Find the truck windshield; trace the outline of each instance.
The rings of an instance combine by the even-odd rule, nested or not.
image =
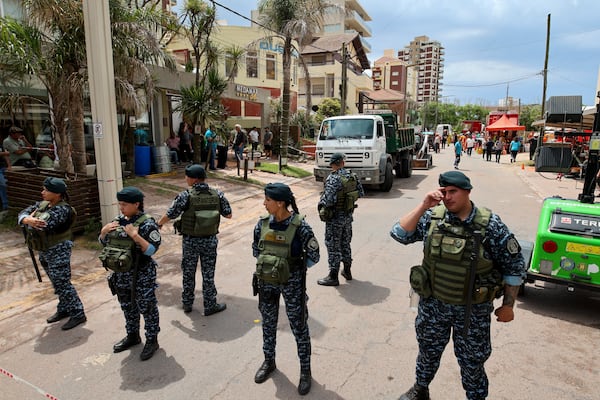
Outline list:
[[[338,119],[336,120],[326,120],[322,122],[319,138],[322,140],[344,138],[361,139],[372,139],[373,135],[373,129],[374,119]]]

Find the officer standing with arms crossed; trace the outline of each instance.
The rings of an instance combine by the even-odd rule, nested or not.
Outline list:
[[[217,235],[221,216],[228,218],[232,218],[232,212],[230,204],[221,191],[211,188],[205,183],[206,171],[201,165],[195,164],[185,168],[186,182],[191,188],[178,194],[165,214],[159,219],[158,224],[160,228],[168,221],[181,215],[180,227],[176,228],[183,236],[182,264],[183,282],[182,301],[184,313],[191,313],[195,295],[195,279],[198,261],[200,257],[200,261],[203,283],[204,316],[208,316],[226,310],[226,303],[216,303],[217,292],[214,281],[218,241]]]
[[[525,265],[520,246],[514,236],[498,215],[485,208],[477,208],[470,199],[471,185],[469,178],[459,171],[450,171],[439,175],[439,188],[428,193],[418,206],[399,220],[391,229],[391,236],[404,245],[424,240],[424,257],[422,265],[411,268],[410,281],[413,289],[420,297],[415,326],[419,350],[416,368],[416,384],[401,396],[399,400],[426,400],[430,399],[428,387],[439,367],[441,356],[452,334],[454,349],[460,367],[463,387],[469,400],[485,399],[488,395],[488,379],[483,365],[491,354],[490,315],[494,309],[493,300],[503,292],[502,305],[494,311],[498,322],[511,322],[514,318],[513,306],[525,274]]]
[[[137,187],[126,187],[117,193],[118,206],[121,213],[115,220],[105,225],[101,230],[99,240],[104,247],[100,256],[103,266],[114,271],[109,277],[109,285],[113,294],[116,294],[125,318],[127,336],[113,346],[114,353],[119,353],[141,343],[140,331],[140,314],[144,316],[146,343],[139,357],[142,361],[150,359],[159,347],[157,336],[160,330],[159,323],[159,314],[155,290],[158,286],[156,282],[156,271],[157,265],[151,256],[156,253],[161,243],[161,236],[155,220],[148,214],[144,213],[143,193]]]
[[[39,259],[53,286],[58,299],[57,312],[46,320],[49,323],[57,322],[67,317],[71,317],[60,329],[69,330],[86,321],[83,305],[76,291],[71,282],[71,269],[70,262],[73,245],[71,227],[75,219],[75,212],[68,203],[67,185],[63,179],[48,176],[43,183],[42,202],[38,202],[18,213],[18,225],[27,226],[27,245],[33,250],[39,250]]]
[[[308,317],[306,287],[306,269],[317,263],[320,259],[319,246],[311,227],[299,213],[293,193],[288,186],[282,183],[270,183],[265,186],[265,196],[264,205],[269,214],[260,218],[254,229],[254,238],[252,246],[253,256],[257,258],[257,265],[253,281],[254,293],[259,295],[259,307],[262,317],[264,361],[256,373],[255,383],[263,383],[276,368],[275,357],[276,338],[280,295],[283,297],[290,326],[297,344],[297,351],[300,362],[300,378],[298,386],[298,394],[305,395],[310,391],[312,378],[310,365],[311,347],[309,328],[307,322]],[[292,206],[292,212],[287,208]]]
[[[364,196],[364,190],[356,175],[344,168],[344,154],[335,152],[331,157],[330,164],[332,171],[325,180],[324,189],[318,204],[319,214],[322,221],[326,222],[325,231],[325,243],[328,253],[329,274],[325,278],[319,279],[317,283],[324,286],[339,286],[338,275],[341,261],[344,265],[342,275],[347,281],[352,280],[351,269],[352,260],[351,249],[353,214],[357,198]]]

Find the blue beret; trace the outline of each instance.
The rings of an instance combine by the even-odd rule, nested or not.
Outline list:
[[[466,190],[473,189],[469,178],[460,171],[449,171],[444,173],[440,174],[439,179],[439,183],[440,187],[453,186]]]
[[[53,193],[61,194],[66,193],[67,189],[67,186],[64,180],[60,178],[52,177],[47,177],[44,182],[43,185],[46,189],[47,190]]]
[[[291,203],[293,199],[293,194],[290,188],[286,185],[282,183],[270,183],[265,186],[265,195],[270,198],[276,201],[282,201],[286,202]]]
[[[345,157],[343,153],[334,153],[331,157],[330,161],[330,165],[333,164],[337,164],[345,159]]]
[[[127,203],[131,203],[142,202],[144,197],[143,193],[139,189],[135,187],[130,186],[128,187],[124,187],[121,191],[117,192],[117,199]]]
[[[186,176],[191,178],[198,179],[204,179],[206,178],[206,174],[205,170],[201,165],[197,164],[193,164],[186,167],[185,172]]]

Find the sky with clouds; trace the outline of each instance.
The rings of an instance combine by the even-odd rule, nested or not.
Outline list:
[[[600,0],[360,0],[361,5],[371,16],[372,37],[367,38],[373,49],[368,56],[371,64],[387,49],[398,50],[408,45],[414,37],[423,35],[440,42],[445,49],[445,60],[442,90],[443,101],[464,104],[495,105],[507,95],[521,100],[521,104],[540,103],[543,95],[543,72],[546,47],[548,14],[550,14],[550,40],[546,96],[581,95],[585,105],[594,105],[600,65]],[[217,6],[218,19],[227,20],[228,24],[248,26],[249,22],[220,6],[225,6],[249,18],[251,10],[257,8],[258,2],[253,0],[219,0]]]

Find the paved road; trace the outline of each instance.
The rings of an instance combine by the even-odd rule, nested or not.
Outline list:
[[[277,371],[264,385],[254,385],[253,376],[262,359],[260,317],[249,283],[254,263],[250,248],[252,227],[263,210],[261,189],[218,182],[233,203],[235,217],[222,223],[216,281],[220,299],[229,304],[226,312],[205,318],[199,310],[185,315],[180,308],[180,237],[165,232],[159,255],[159,304],[161,316],[160,351],[148,362],[139,362],[140,347],[114,355],[111,345],[123,336],[123,320],[116,300],[110,295],[94,251],[77,249],[73,259],[74,282],[85,304],[89,322],[65,333],[56,325],[47,325],[44,319],[54,311],[55,299],[46,276],[42,284],[37,283],[17,234],[1,234],[4,250],[0,257],[0,367],[14,376],[0,375],[0,398],[5,399],[37,399],[48,393],[60,399],[299,399],[296,391],[299,369],[295,348],[282,306],[278,340]],[[313,346],[313,389],[308,397],[316,399],[395,399],[413,383],[416,348],[413,323],[415,314],[408,305],[408,267],[420,261],[420,245],[400,246],[389,237],[389,229],[396,219],[422,200],[424,193],[436,185],[438,175],[452,166],[452,156],[448,149],[434,157],[434,169],[414,172],[411,178],[397,181],[390,193],[368,192],[357,208],[353,242],[355,280],[335,288],[317,286],[316,279],[326,275],[326,250],[322,247],[322,261],[308,272],[310,326]],[[590,293],[567,294],[564,288],[528,286],[524,297],[518,301],[516,320],[509,324],[492,324],[494,352],[488,364],[491,399],[598,399],[596,389],[600,360],[597,346],[600,341],[600,297]],[[498,212],[519,238],[533,238],[542,197],[558,194],[574,198],[581,189],[581,182],[570,180],[556,181],[551,174],[538,175],[529,168],[509,164],[506,156],[501,164],[487,163],[475,156],[462,161],[461,168],[473,178],[473,200]],[[463,399],[458,368],[449,347],[431,389],[432,399]],[[323,186],[310,179],[291,182],[300,207],[322,243],[324,228],[316,214],[316,197]],[[168,205],[168,201],[146,204],[148,211],[159,216]],[[272,176],[255,173],[251,177],[264,182],[274,180]]]

